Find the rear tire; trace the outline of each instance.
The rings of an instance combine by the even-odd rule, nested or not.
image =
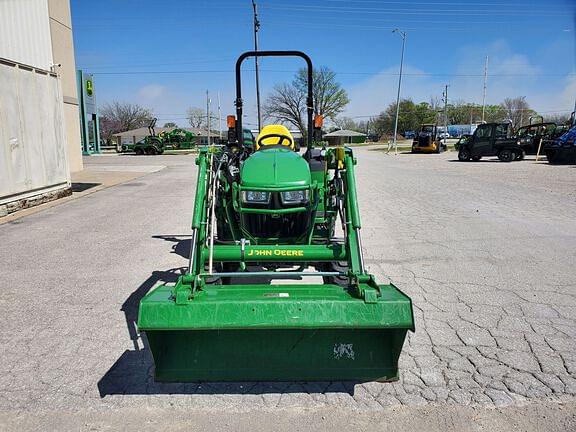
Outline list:
[[[503,162],[510,162],[514,160],[516,156],[515,152],[509,149],[503,149],[498,155],[499,160]]]
[[[471,157],[471,154],[469,149],[465,148],[461,148],[459,151],[458,155],[458,159],[461,161],[469,161]]]
[[[560,162],[558,157],[557,152],[552,150],[552,151],[545,151],[546,157],[549,163],[555,165],[560,163],[558,162]]]
[[[524,150],[522,150],[518,153],[516,153],[515,161],[520,161],[524,159],[526,154]]]

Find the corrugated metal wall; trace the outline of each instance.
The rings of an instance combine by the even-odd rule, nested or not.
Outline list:
[[[0,0],[0,56],[17,62],[48,70],[53,62],[50,32],[49,12],[47,0]]]
[[[66,152],[67,148],[64,130],[63,105],[59,80],[56,76],[18,67],[19,66],[0,63],[0,204],[17,199],[20,195],[38,193],[50,188],[69,184],[70,180]]]

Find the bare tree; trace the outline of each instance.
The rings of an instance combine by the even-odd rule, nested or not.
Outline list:
[[[274,86],[272,93],[267,99],[263,107],[264,117],[270,119],[297,127],[304,136],[306,133],[306,127],[304,123],[306,104],[306,94],[301,91],[291,84],[283,83]]]
[[[207,119],[206,110],[198,107],[190,107],[187,111],[187,119],[192,128],[207,128],[208,124]],[[214,113],[210,113],[211,123],[211,127],[213,130],[215,123],[213,122],[219,118],[214,114]]]
[[[332,120],[335,125],[340,129],[351,130],[355,130],[359,127],[358,126],[354,120],[352,118],[344,116],[340,116]]]
[[[114,101],[114,102],[105,104],[100,112],[101,116],[103,120],[101,124],[101,131],[104,138],[107,139],[113,134],[130,130],[146,126],[150,123],[153,117],[151,110],[136,104],[125,103]]]
[[[338,114],[342,112],[349,101],[346,91],[340,85],[336,80],[336,73],[325,66],[323,66],[318,69],[313,71],[313,86],[314,114],[319,114],[329,119],[334,120]],[[306,95],[307,87],[307,71],[304,69],[300,69],[296,75],[293,85]]]
[[[569,124],[570,116],[569,114],[556,113],[552,113],[544,116],[544,121],[550,122],[554,122],[561,125],[564,124]]]
[[[163,126],[164,128],[168,128],[177,127],[177,124],[173,122],[165,122]]]
[[[106,142],[110,141],[115,133],[118,133],[123,131],[118,121],[110,119],[101,115],[99,118],[100,135]]]
[[[307,78],[306,70],[300,69],[291,83],[285,83],[274,86],[272,93],[268,97],[263,108],[265,118],[292,125],[298,128],[305,137],[306,127],[304,120],[306,116]],[[349,102],[346,92],[335,79],[335,73],[325,66],[313,72],[313,86],[314,114],[322,114],[325,118],[333,120],[341,113]]]
[[[502,109],[505,111],[507,118],[512,121],[512,125],[514,129],[518,129],[523,123],[527,123],[530,116],[531,116],[537,113],[534,110],[530,109],[529,105],[526,101],[524,96],[520,97],[512,98],[506,98],[501,104]]]

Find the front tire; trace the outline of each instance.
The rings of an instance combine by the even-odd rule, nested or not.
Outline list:
[[[135,154],[138,155],[144,155],[144,152],[142,148],[136,148],[135,150]]]
[[[514,160],[516,156],[515,152],[509,149],[503,149],[498,155],[499,160],[503,162],[510,162]]]
[[[471,157],[471,154],[469,149],[465,148],[461,148],[458,153],[458,159],[463,162],[465,161],[469,161]]]

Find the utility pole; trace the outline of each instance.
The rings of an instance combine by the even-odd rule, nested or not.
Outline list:
[[[448,119],[447,115],[448,95],[448,89],[449,85],[447,83],[445,86],[445,90],[443,94],[444,108],[444,133],[446,134],[447,132]],[[446,136],[445,134],[444,137],[443,141],[446,146]]]
[[[391,33],[398,33],[402,38],[402,46],[400,68],[398,85],[397,98],[396,104],[397,104],[396,110],[395,123],[394,130],[393,143],[395,150],[395,154],[397,154],[397,133],[398,123],[400,104],[400,96],[403,66],[404,53],[406,37],[406,33],[396,28]],[[390,150],[390,146],[388,146],[388,153]]]
[[[258,126],[258,130],[261,131],[261,116],[260,97],[259,74],[259,63],[258,56],[255,56],[255,66],[256,88],[257,108]],[[253,11],[254,21],[253,19],[254,37],[254,49],[257,53],[258,49],[258,32],[260,27],[260,23],[258,19],[256,0],[252,0]]]
[[[221,111],[220,92],[217,93],[218,99],[218,110],[219,128],[219,137],[221,140],[222,136],[222,122]]]
[[[206,102],[207,122],[207,145],[210,145],[211,135],[211,122],[210,107],[210,103],[209,92],[210,91],[206,90]]]
[[[485,60],[484,77],[483,91],[482,112],[482,122],[484,122],[485,118],[485,103],[486,99],[487,83],[488,60],[488,56],[487,55]]]

